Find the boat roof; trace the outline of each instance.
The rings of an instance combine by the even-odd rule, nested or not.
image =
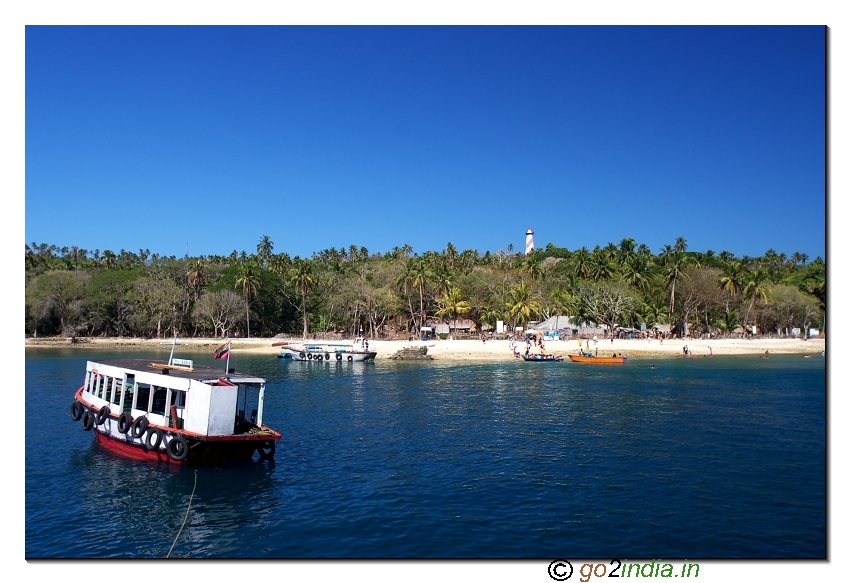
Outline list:
[[[171,377],[178,378],[184,378],[202,382],[209,382],[224,378],[235,384],[244,383],[266,383],[265,379],[244,373],[235,372],[225,375],[224,367],[220,368],[205,365],[193,364],[191,371],[181,367],[168,367],[168,361],[162,360],[135,358],[116,359],[89,361],[96,365],[100,364],[125,369],[132,371],[159,374],[166,374]],[[167,369],[167,373],[162,372]]]

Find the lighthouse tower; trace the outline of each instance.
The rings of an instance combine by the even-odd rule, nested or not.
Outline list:
[[[526,232],[526,241],[525,254],[527,255],[534,250],[533,231],[530,226]]]

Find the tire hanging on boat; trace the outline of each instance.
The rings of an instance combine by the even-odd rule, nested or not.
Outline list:
[[[351,355],[347,356],[347,362],[351,362],[353,361],[353,357]]]
[[[133,424],[132,417],[129,412],[125,411],[120,416],[118,420],[118,429],[119,433],[125,434],[129,432]]]
[[[330,360],[330,355],[329,353],[325,353],[325,355],[324,359],[326,360]]]
[[[145,445],[146,449],[150,450],[154,450],[158,449],[162,442],[163,437],[163,433],[162,429],[158,428],[153,428],[148,430],[146,439],[145,440]]]
[[[299,353],[300,358],[303,360],[305,359],[306,355],[306,353],[302,351],[302,352]]]
[[[166,447],[167,452],[170,458],[176,461],[182,461],[188,456],[189,450],[189,445],[187,440],[182,436],[178,435],[170,440],[169,441]]]
[[[263,442],[257,446],[257,451],[262,459],[269,459],[273,457],[275,452],[275,440],[268,440]]]
[[[141,438],[144,434],[147,429],[149,422],[147,417],[138,417],[133,423],[131,427],[131,436],[134,438]]]
[[[95,423],[96,414],[91,410],[87,410],[82,418],[82,426],[85,431],[90,431],[94,427]]]
[[[110,409],[108,405],[104,405],[98,412],[96,417],[96,421],[97,425],[101,425],[106,422],[109,417]]]
[[[308,353],[307,355],[307,359],[312,361],[313,357],[312,353]]]
[[[74,421],[79,421],[83,416],[85,412],[85,407],[80,402],[75,400],[71,407],[71,416]]]
[[[338,353],[336,355],[336,359],[337,361],[341,361],[342,359],[342,354]]]

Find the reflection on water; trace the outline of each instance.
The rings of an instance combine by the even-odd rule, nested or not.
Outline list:
[[[259,356],[233,358],[231,366],[268,378],[264,420],[283,433],[274,461],[195,469],[124,459],[103,449],[67,415],[73,390],[81,383],[85,351],[28,353],[26,373],[26,552],[28,557],[165,557],[181,527],[194,488],[189,518],[172,557],[414,557],[651,556],[686,557],[821,557],[825,554],[824,439],[825,372],[823,359],[670,359],[612,367],[515,362],[475,364],[383,361],[319,366]],[[53,420],[52,432],[41,431],[43,418]]]

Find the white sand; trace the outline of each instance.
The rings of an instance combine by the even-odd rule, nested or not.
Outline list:
[[[590,340],[590,350],[604,357],[622,353],[631,358],[670,356],[681,356],[684,345],[688,345],[693,356],[707,356],[713,352],[714,356],[754,354],[805,354],[820,355],[825,349],[825,340],[821,338],[809,340],[777,339],[764,339],[666,340],[662,343],[657,340],[599,340],[597,344]],[[436,360],[483,361],[508,360],[514,359],[507,340],[491,340],[483,343],[479,340],[393,341],[369,340],[370,349],[377,351],[377,359],[387,359],[403,348],[413,346],[426,346],[429,354]],[[68,347],[140,350],[162,350],[164,354],[171,351],[171,342],[167,339],[90,339],[71,345],[70,340],[61,338],[39,339],[26,338],[26,347]],[[271,346],[280,339],[241,339],[232,339],[232,349],[234,353],[240,352],[275,355],[279,353],[279,348]],[[188,352],[212,351],[225,341],[218,339],[180,339],[177,353]],[[546,353],[559,355],[576,354],[578,350],[578,341],[548,341],[543,345]],[[520,342],[520,349],[523,353],[526,345]],[[293,338],[294,343],[300,339]]]

